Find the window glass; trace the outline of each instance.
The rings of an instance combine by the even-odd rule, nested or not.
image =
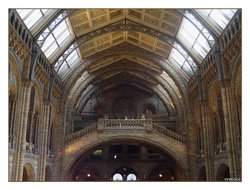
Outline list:
[[[187,10],[184,15],[187,16],[183,18],[182,23],[180,27],[180,29],[177,35],[177,38],[185,45],[189,48],[191,48],[192,53],[193,52],[201,58],[199,59],[204,58],[210,50],[210,46],[209,41],[214,41],[213,38],[206,28],[190,13]]]
[[[21,18],[22,18],[28,29],[32,28],[35,24],[39,22],[44,15],[48,12],[48,9],[17,9],[17,11],[19,14]]]
[[[224,29],[237,10],[238,9],[201,9],[197,11],[200,12],[204,15],[214,23],[221,29]]]
[[[136,181],[136,179],[137,179],[135,174],[129,174],[127,177],[127,181]]]
[[[122,181],[123,179],[121,174],[117,173],[118,174],[114,174],[113,179],[113,181]]]
[[[169,61],[175,65],[181,68],[188,76],[192,76],[192,75],[197,68],[197,67],[193,60],[179,44],[175,43],[173,48],[172,49],[169,57]]]

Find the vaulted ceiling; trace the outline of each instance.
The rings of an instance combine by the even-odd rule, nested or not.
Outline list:
[[[223,28],[217,23],[212,21],[212,14],[222,14],[229,21],[236,10],[232,10],[230,14],[225,11],[218,12],[209,10],[157,9],[79,9],[45,10],[40,9],[41,18],[37,19],[36,23],[29,27],[45,55],[46,55],[64,84],[62,97],[62,101],[72,105],[72,110],[78,105],[82,105],[88,98],[102,90],[108,89],[121,84],[126,84],[149,91],[157,95],[164,103],[168,109],[181,115],[184,113],[184,106],[188,104],[188,100],[187,85],[189,80],[198,68],[203,59],[210,50]],[[19,10],[19,13],[28,27],[27,14],[23,10]]]

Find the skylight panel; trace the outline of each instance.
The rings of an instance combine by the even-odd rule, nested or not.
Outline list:
[[[221,31],[225,28],[237,10],[238,9],[202,9],[197,11],[201,12],[204,15],[214,23],[219,27]]]
[[[184,72],[185,73],[190,77],[194,72],[197,68],[197,67],[194,61],[193,60],[187,53],[179,44],[175,43],[173,48],[172,49],[169,57],[169,61],[175,65],[181,68]]]
[[[181,26],[180,27],[177,37],[183,45],[184,45],[191,50],[189,51],[201,62],[203,58],[205,58],[207,54],[210,50],[215,41],[213,37],[205,26],[198,20],[196,18],[191,12],[187,11],[185,11]]]
[[[48,9],[17,9],[17,11],[19,14],[21,18],[22,18],[28,29],[31,29],[35,24],[39,22],[44,15],[48,12]]]
[[[77,44],[72,44],[69,48],[69,49],[65,51],[63,55],[59,58],[57,62],[55,63],[54,68],[58,74],[61,78],[62,79],[67,75],[70,70],[72,70],[73,67],[79,63],[80,59],[77,49]]]
[[[43,36],[47,36],[47,37],[42,46],[42,49],[45,54],[48,58],[54,53],[57,48],[61,47],[61,46],[66,39],[71,36],[71,34],[70,32],[67,24],[66,21],[62,21],[49,35],[48,37],[47,34],[41,35],[38,40],[41,40],[45,37]],[[47,32],[50,30],[49,28],[44,31]]]

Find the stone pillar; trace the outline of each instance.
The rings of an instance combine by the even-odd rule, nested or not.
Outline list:
[[[48,128],[49,124],[50,116],[51,115],[50,111],[50,102],[47,100],[46,99],[43,103],[41,113],[41,123],[39,131],[40,131],[39,140],[40,154],[40,158],[38,168],[38,181],[45,181],[46,167],[47,149]]]
[[[237,118],[235,117],[234,110],[236,109],[233,105],[233,93],[230,84],[230,82],[225,80],[221,82],[221,93],[223,110],[225,123],[226,139],[227,148],[229,160],[230,176],[232,178],[240,178],[241,176],[241,171],[239,163],[239,154],[237,151],[237,122]]]
[[[214,180],[213,171],[213,156],[212,137],[212,130],[211,126],[209,126],[210,121],[209,120],[208,106],[208,102],[205,100],[204,99],[201,103],[201,108],[202,124],[202,128],[204,140],[204,151],[206,170],[206,175],[207,181],[212,181]]]
[[[102,159],[104,160],[108,160],[109,158],[109,148],[105,146],[104,148],[103,146]]]
[[[66,124],[64,116],[65,116],[64,112],[62,110],[59,115],[58,113],[57,115],[57,119],[56,123],[54,127],[54,142],[55,158],[52,173],[52,181],[62,181],[64,178],[64,176],[62,176],[62,165],[64,150],[63,143],[64,135],[64,131],[63,131]]]
[[[16,114],[16,121],[15,123],[17,131],[16,146],[16,153],[14,159],[12,172],[11,181],[22,181],[23,174],[24,156],[24,155],[26,151],[26,136],[27,124],[29,109],[30,100],[31,88],[31,81],[22,81],[17,101]]]
[[[196,138],[197,134],[196,133],[196,129],[194,121],[194,117],[193,113],[189,112],[187,115],[188,128],[187,133],[187,151],[189,170],[189,176],[187,176],[190,181],[197,181],[198,177],[197,176],[198,172],[197,170],[196,155],[196,151],[197,143]]]
[[[147,148],[143,146],[140,147],[141,160],[147,160],[148,152]]]

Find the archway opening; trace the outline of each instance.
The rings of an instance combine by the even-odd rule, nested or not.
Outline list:
[[[185,181],[186,177],[183,170],[180,166],[170,154],[166,152],[159,148],[147,143],[143,142],[123,140],[119,140],[118,142],[112,141],[107,142],[97,146],[93,147],[79,157],[72,165],[65,177],[66,182],[71,180],[76,181],[122,181],[160,181],[158,178],[149,177],[153,167],[161,165],[161,169],[163,169],[164,177],[159,179],[162,181]]]
[[[134,169],[127,167],[123,166],[125,167],[121,167],[117,169],[113,172],[115,174],[113,174],[111,179],[114,181],[135,181],[139,180],[139,179],[138,175]]]
[[[28,163],[24,165],[23,168],[23,174],[22,181],[35,181],[35,177],[34,170],[31,164]]]
[[[75,173],[72,180],[75,181],[100,181],[102,180],[100,175],[97,169],[93,167],[84,165],[79,165],[76,171],[75,172]]]
[[[226,181],[224,180],[230,178],[230,176],[229,167],[225,164],[221,164],[218,169],[216,179],[218,181]]]
[[[177,177],[173,169],[170,165],[160,165],[162,166],[158,166],[153,169],[152,170],[149,175],[148,178],[149,181],[176,181]]]
[[[198,180],[201,181],[206,181],[206,170],[205,166],[202,166],[200,169],[199,176]]]
[[[46,165],[45,177],[45,181],[52,181],[52,175],[51,170],[48,165],[47,167]]]

